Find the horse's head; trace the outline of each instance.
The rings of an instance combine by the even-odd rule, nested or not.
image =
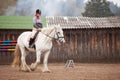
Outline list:
[[[56,39],[58,43],[65,43],[65,41],[63,31],[61,27],[59,26],[61,25],[57,25],[56,27],[55,25],[55,39]]]
[[[55,39],[59,44],[64,43],[65,43],[64,35],[63,32],[62,28],[58,25],[55,25],[50,27],[44,28],[43,28],[41,32],[48,37],[51,38]]]

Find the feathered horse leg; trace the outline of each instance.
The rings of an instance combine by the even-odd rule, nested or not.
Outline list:
[[[28,65],[27,65],[25,60],[26,56],[25,49],[24,47],[20,47],[21,53],[21,61],[20,70],[26,72],[32,71],[31,70]]]
[[[40,63],[41,53],[42,52],[38,51],[36,53],[36,62],[31,64],[30,68],[32,68],[30,69],[34,71]]]
[[[43,63],[44,67],[42,71],[45,72],[49,72],[47,73],[51,72],[48,68],[48,59],[50,52],[50,50],[46,52],[44,56],[44,60]]]

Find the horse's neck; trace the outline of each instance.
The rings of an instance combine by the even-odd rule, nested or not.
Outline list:
[[[44,28],[42,29],[42,33],[43,33],[52,37],[53,37],[55,32],[55,28],[53,27],[46,27],[48,28]]]

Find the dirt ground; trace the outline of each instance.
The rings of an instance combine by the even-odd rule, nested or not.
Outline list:
[[[52,72],[50,73],[42,73],[41,69],[42,67],[42,65],[38,67],[35,71],[31,72],[21,72],[19,71],[15,68],[13,68],[9,65],[0,65],[0,80],[120,80],[120,64],[80,64],[76,63],[74,68],[69,67],[69,68],[66,69],[63,63],[57,64],[50,64],[49,62],[49,68],[50,68]]]

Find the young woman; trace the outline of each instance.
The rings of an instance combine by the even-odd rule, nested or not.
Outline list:
[[[32,48],[34,46],[32,45],[36,37],[39,32],[40,31],[42,30],[40,29],[44,26],[42,26],[41,15],[41,11],[38,9],[37,8],[35,16],[33,18],[33,25],[32,34],[30,38],[29,44],[29,48]]]

